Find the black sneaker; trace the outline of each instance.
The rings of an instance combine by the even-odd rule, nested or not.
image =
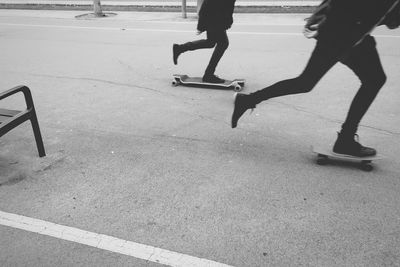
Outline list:
[[[348,138],[342,137],[340,133],[338,133],[338,138],[335,143],[333,149],[333,153],[348,155],[358,157],[365,157],[372,156],[376,155],[377,151],[373,148],[367,147],[362,146],[359,142],[357,133],[355,136],[357,140],[357,141],[352,138]]]
[[[224,83],[225,81],[226,80],[222,79],[215,75],[214,74],[210,75],[205,74],[202,79],[204,81],[202,82],[213,83]]]
[[[177,61],[180,54],[181,54],[180,47],[178,44],[173,44],[173,61],[176,66],[178,62]]]
[[[255,107],[255,105],[250,101],[249,100],[249,96],[241,93],[236,93],[234,97],[234,108],[231,120],[231,125],[232,129],[237,127],[237,123],[239,119],[248,109],[252,109],[252,111]]]

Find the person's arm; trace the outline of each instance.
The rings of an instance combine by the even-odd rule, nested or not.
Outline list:
[[[209,10],[209,6],[210,0],[204,0],[201,6],[198,16],[198,21],[197,28],[198,34],[203,32],[207,30],[207,23]]]
[[[304,35],[308,38],[313,38],[317,36],[318,34],[318,30],[321,26],[325,22],[327,14],[329,11],[331,7],[331,0],[323,0],[319,6],[318,6],[310,17],[306,19],[306,23],[303,31]]]
[[[233,15],[234,11],[235,5],[236,0],[231,0],[229,8],[229,14],[232,15]]]
[[[228,23],[227,28],[230,28],[232,26],[233,22],[233,16],[235,5],[235,1],[237,0],[231,0],[230,2],[229,0],[229,5],[227,9],[227,15]]]

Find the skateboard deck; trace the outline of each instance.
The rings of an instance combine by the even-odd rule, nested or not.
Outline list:
[[[174,74],[173,77],[172,85],[176,86],[179,85],[195,86],[200,87],[218,88],[223,89],[228,89],[233,88],[233,90],[238,92],[242,90],[244,86],[245,82],[245,80],[243,79],[227,80],[226,79],[224,83],[213,83],[203,82],[201,77],[190,77],[187,75],[182,75]]]
[[[366,157],[359,157],[353,156],[334,153],[331,148],[324,147],[320,146],[312,146],[312,151],[317,154],[317,158],[316,163],[319,165],[324,165],[328,164],[330,159],[334,160],[343,161],[347,161],[358,162],[359,164],[360,169],[366,171],[371,171],[373,170],[373,166],[371,165],[372,161],[379,160],[383,159],[385,157],[381,155],[370,156]]]

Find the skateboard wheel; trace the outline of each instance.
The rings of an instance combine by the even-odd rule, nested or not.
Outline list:
[[[318,165],[326,165],[328,162],[328,158],[325,156],[318,156],[317,161],[316,161]]]
[[[323,157],[317,159],[317,164],[320,165],[326,165],[328,163],[328,159],[326,158],[321,158]]]
[[[361,164],[361,168],[364,172],[365,171],[369,172],[373,170],[373,166],[369,164]]]
[[[235,85],[234,87],[234,91],[236,92],[240,92],[242,89],[243,88],[239,85]]]
[[[173,80],[172,83],[173,86],[177,86],[178,84],[176,80]]]

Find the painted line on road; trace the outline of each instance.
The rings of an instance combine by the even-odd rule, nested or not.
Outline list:
[[[140,259],[166,265],[170,266],[189,267],[201,267],[205,266],[210,267],[232,267],[232,266],[217,262],[167,250],[134,242],[121,239],[110,236],[95,233],[71,227],[61,225],[41,220],[15,214],[0,211],[0,225],[8,226],[14,228],[19,229],[77,243],[109,251],[134,257]]]
[[[160,32],[193,32],[195,31],[183,30],[157,29],[135,28],[113,27],[99,27],[77,26],[72,26],[54,25],[32,24],[7,23],[0,23],[0,26],[14,26],[19,27],[17,26],[28,27],[50,28],[72,29],[96,30],[113,30],[122,31],[120,30],[129,31],[141,31]]]
[[[162,29],[158,29],[136,28],[128,28],[106,27],[99,27],[77,26],[71,26],[53,25],[31,24],[6,23],[0,23],[0,26],[15,26],[32,27],[51,28],[74,29],[97,30],[113,30],[122,31],[120,30],[129,31],[135,31],[154,32],[158,32],[181,33],[193,33],[196,31],[190,30],[182,30]],[[303,34],[298,32],[297,33],[283,32],[256,32],[234,31],[230,31],[229,34],[255,35],[270,35],[293,36],[303,36]],[[400,38],[400,35],[374,35],[375,37],[382,38]]]

